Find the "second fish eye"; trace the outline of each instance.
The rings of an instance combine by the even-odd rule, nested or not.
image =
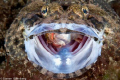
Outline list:
[[[88,7],[84,6],[82,6],[82,11],[84,14],[88,14],[89,12]]]
[[[88,13],[86,9],[83,9],[83,11],[86,15]]]
[[[48,6],[43,6],[41,9],[42,16],[46,17],[48,14]]]

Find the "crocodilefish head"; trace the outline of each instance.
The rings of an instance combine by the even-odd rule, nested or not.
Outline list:
[[[85,71],[91,68],[91,65],[97,61],[97,59],[101,54],[102,47],[104,39],[104,32],[105,28],[108,24],[108,20],[106,20],[107,13],[101,8],[99,6],[92,4],[88,4],[84,2],[79,2],[63,3],[53,2],[48,4],[44,2],[33,2],[28,5],[21,10],[20,14],[24,14],[20,22],[20,26],[25,30],[22,30],[22,34],[24,38],[24,41],[25,51],[27,55],[29,61],[31,61],[34,65],[36,67],[41,71],[41,73],[49,75],[53,77],[61,78],[74,77],[75,75],[78,76],[82,75]],[[55,74],[56,76],[53,75]]]

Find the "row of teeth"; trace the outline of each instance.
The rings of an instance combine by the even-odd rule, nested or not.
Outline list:
[[[40,35],[46,34],[47,32],[43,32],[35,35],[31,35],[27,38],[32,39],[34,38],[32,37],[38,36],[42,36]],[[82,35],[84,34],[85,37],[86,35],[88,38],[92,38],[96,41],[100,41],[98,38],[90,36],[83,33],[83,34],[79,33]],[[48,34],[49,33],[53,33],[53,31],[51,32],[48,31]],[[57,32],[56,31],[56,33],[57,33]],[[77,32],[77,34],[78,34],[78,33]]]
[[[23,38],[27,39],[25,40],[32,39],[36,36],[40,36],[47,33],[48,32],[50,33],[51,32],[52,34],[53,31],[47,31],[45,32],[43,32],[35,35],[31,35],[28,37],[24,35],[25,37]],[[98,38],[87,35],[83,33],[83,34],[79,33],[82,35],[84,34],[85,37],[86,36],[89,38],[93,38],[95,42],[96,41],[98,43],[100,43],[100,40]],[[78,32],[77,31],[77,33],[78,33]]]
[[[71,31],[67,31],[71,33],[71,32],[72,30],[75,34],[75,30],[77,32],[79,32],[83,35],[88,34],[85,36],[89,36],[87,35],[91,36],[101,39],[101,38],[103,34],[97,31],[97,30],[90,27],[86,25],[74,24],[63,24],[49,23],[51,24],[46,24],[36,25],[29,29],[29,31],[26,27],[25,30],[25,34],[26,32],[27,36],[34,35],[38,35],[42,33],[42,34],[46,32],[57,32],[58,33],[62,31],[64,32],[65,29],[65,33],[67,33],[66,30],[71,30]]]

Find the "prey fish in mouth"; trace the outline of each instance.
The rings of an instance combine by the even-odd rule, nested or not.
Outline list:
[[[16,18],[8,31],[8,34],[14,33],[16,35],[10,35],[12,36],[7,35],[6,38],[6,43],[7,51],[12,53],[8,54],[13,58],[20,59],[27,59],[33,63],[33,65],[39,69],[41,73],[49,75],[49,76],[63,79],[64,78],[70,78],[82,75],[86,71],[91,68],[92,64],[96,62],[98,58],[101,54],[103,43],[105,35],[104,33],[106,28],[108,29],[109,20],[108,19],[108,13],[104,10],[98,6],[90,3],[89,4],[80,0],[79,3],[75,2],[68,2],[70,3],[62,2],[53,2],[48,4],[44,2],[38,1],[36,1],[31,3],[22,9],[19,14],[17,18]]]

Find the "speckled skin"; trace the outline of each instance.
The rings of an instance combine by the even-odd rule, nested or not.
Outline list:
[[[80,6],[79,8],[78,5],[75,9],[74,7],[69,9],[67,13],[71,11],[71,9],[72,9],[74,13],[67,14],[67,16],[69,15],[69,17],[66,17],[66,13],[64,16],[62,12],[62,7],[58,5],[61,4],[64,5],[73,4],[69,1],[63,1],[59,3],[60,4],[55,3],[57,5],[53,5],[49,4],[48,6],[50,7],[50,12],[47,13],[48,15],[44,17],[42,17],[41,10],[42,7],[45,6],[45,2],[42,2],[38,0],[36,1],[34,1],[22,9],[19,14],[17,18],[15,19],[7,33],[5,43],[6,41],[5,46],[8,53],[9,51],[9,55],[14,59],[20,60],[22,59],[26,60],[27,58],[27,56],[25,52],[25,49],[23,41],[24,41],[23,34],[22,34],[24,30],[23,23],[27,24],[25,25],[30,25],[30,27],[36,24],[43,23],[49,23],[53,22],[60,23],[63,21],[66,23],[76,23],[80,24],[82,23],[92,25],[90,26],[94,27],[99,30],[105,27],[106,27],[105,30],[104,40],[103,44],[104,43],[102,51],[102,55],[103,54],[109,49],[114,49],[110,51],[112,52],[110,53],[120,55],[120,49],[119,44],[120,34],[119,19],[117,15],[108,7],[110,6],[106,6],[106,3],[100,3],[103,1],[96,0],[90,1],[90,0],[86,2],[82,1],[79,3],[87,4],[84,6],[88,7],[90,16],[86,15],[84,15],[81,11],[79,11]],[[91,64],[90,66],[85,68],[81,70],[79,70],[70,74],[55,74],[41,67],[36,65],[37,64],[33,64],[34,66],[38,68],[41,73],[46,74],[52,77],[61,78],[70,78],[82,75],[84,72],[90,68],[91,68]],[[62,20],[60,21],[61,17],[62,18],[64,17],[67,18],[67,21]],[[98,23],[100,22],[105,26],[101,27],[101,23],[99,26]],[[94,17],[94,21],[92,23],[91,17]],[[92,4],[96,4],[98,6],[96,6]],[[77,19],[74,18],[79,17],[77,21]],[[81,21],[79,21],[80,18]],[[75,6],[77,5],[72,5]],[[45,18],[48,17],[50,18]],[[86,21],[87,23],[84,22]],[[80,14],[82,13],[82,15]],[[59,15],[57,14],[61,14]],[[37,14],[37,18],[36,16]],[[62,17],[61,15],[62,14]],[[75,15],[72,15],[73,14]]]

